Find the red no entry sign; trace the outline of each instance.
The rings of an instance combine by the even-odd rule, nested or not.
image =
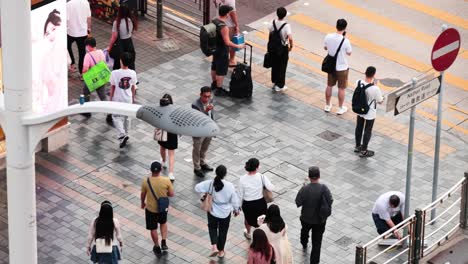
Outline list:
[[[459,32],[453,28],[449,28],[441,33],[435,42],[432,51],[431,58],[431,62],[434,69],[438,71],[443,71],[449,68],[455,60],[458,54],[461,45],[460,36]]]

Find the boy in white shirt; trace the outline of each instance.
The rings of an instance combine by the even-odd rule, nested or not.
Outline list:
[[[365,91],[367,99],[367,103],[369,106],[369,111],[365,114],[361,114],[357,115],[357,122],[356,126],[355,135],[356,146],[354,152],[360,153],[360,157],[370,157],[374,155],[374,151],[367,149],[371,136],[374,122],[376,117],[377,102],[380,105],[384,99],[382,95],[381,91],[379,87],[375,85],[375,80],[376,68],[370,65],[366,70],[365,74],[366,76],[365,80],[357,80],[356,88],[359,82],[362,88],[363,87],[370,84],[374,84],[366,88]],[[363,134],[363,129],[364,131],[364,137]]]
[[[128,103],[132,104],[134,101],[136,88],[137,78],[136,71],[129,69],[129,66],[132,61],[132,57],[129,52],[122,53],[120,58],[121,62],[121,69],[116,70],[112,71],[110,79],[111,86],[110,95],[110,101]],[[114,124],[118,132],[118,138],[120,141],[120,148],[125,147],[127,142],[129,138],[128,134],[129,120],[127,116],[117,115],[113,115]]]

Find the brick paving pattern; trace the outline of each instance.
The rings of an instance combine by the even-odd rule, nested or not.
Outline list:
[[[383,192],[389,190],[404,190],[406,162],[406,146],[404,141],[405,119],[393,120],[379,116],[370,145],[377,155],[368,159],[361,159],[353,153],[354,131],[354,114],[348,113],[342,117],[322,112],[320,103],[323,94],[314,91],[325,83],[323,76],[293,64],[288,69],[288,83],[290,90],[285,93],[274,93],[269,89],[268,72],[261,68],[262,50],[257,48],[254,58],[254,97],[250,100],[216,98],[217,122],[222,132],[213,140],[208,157],[210,165],[225,164],[230,172],[226,179],[235,183],[244,172],[243,163],[253,155],[261,160],[261,172],[269,177],[276,186],[275,199],[289,228],[289,237],[293,247],[295,263],[307,263],[310,249],[304,254],[299,243],[299,211],[294,204],[295,195],[305,180],[307,167],[318,164],[322,172],[322,181],[330,187],[335,200],[332,217],[328,220],[322,248],[322,263],[353,263],[355,244],[367,241],[376,235],[370,213],[374,200]],[[115,130],[104,122],[105,114],[96,114],[87,120],[80,116],[70,117],[70,141],[68,145],[53,153],[40,153],[36,154],[37,178],[37,208],[39,263],[91,263],[85,252],[86,238],[90,221],[97,215],[100,202],[108,198],[115,206],[114,213],[123,225],[124,246],[122,263],[217,263],[217,259],[209,260],[209,241],[205,213],[199,209],[199,195],[193,191],[193,187],[199,180],[193,174],[191,159],[191,138],[182,136],[176,153],[175,176],[175,197],[171,199],[169,218],[168,254],[157,260],[151,251],[152,244],[144,225],[144,213],[139,207],[139,186],[148,172],[150,161],[160,158],[158,146],[152,139],[152,128],[145,123],[133,119],[128,148],[119,151]],[[161,52],[153,45],[150,30],[136,40],[139,79],[140,83],[137,98],[138,104],[154,104],[166,92],[172,94],[175,104],[188,106],[198,95],[200,86],[210,84],[209,63],[197,49],[197,42],[190,38],[174,37],[182,48],[173,54]],[[461,140],[444,132],[442,141],[447,150],[440,165],[440,191],[446,190],[462,177],[463,170],[467,168],[468,153]],[[432,174],[432,158],[426,150],[416,148],[414,159],[412,209],[430,202]],[[232,219],[226,247],[226,259],[221,263],[245,263],[248,243],[243,236],[243,215]],[[5,170],[0,175],[0,263],[8,263]],[[417,130],[431,141],[433,128],[418,123]],[[102,31],[97,33],[98,43],[109,36]],[[73,80],[69,90],[75,89]],[[212,172],[205,178],[213,178]]]

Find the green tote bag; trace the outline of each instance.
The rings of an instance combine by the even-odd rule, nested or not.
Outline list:
[[[90,92],[92,92],[109,82],[111,74],[111,72],[108,67],[104,61],[97,63],[96,62],[92,55],[89,53],[95,65],[90,68],[87,72],[83,74],[83,79],[86,85]]]

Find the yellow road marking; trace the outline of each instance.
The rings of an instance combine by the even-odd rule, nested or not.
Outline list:
[[[413,38],[417,40],[425,43],[431,46],[435,43],[436,38],[428,34],[420,32],[415,29],[385,17],[376,14],[359,7],[346,2],[342,0],[326,0],[329,4],[341,9],[347,12],[363,18],[367,20],[391,29],[409,37]],[[461,48],[458,54],[465,59],[468,59],[468,53],[463,53],[466,51]]]
[[[466,135],[468,135],[468,130],[451,122],[444,119],[442,120],[442,124],[443,124]],[[431,120],[435,121],[437,120],[437,116],[431,114],[426,112],[419,109],[416,109],[416,112],[421,115]]]
[[[393,1],[398,3],[399,4],[415,10],[429,15],[445,21],[456,26],[462,27],[463,28],[468,29],[468,20],[465,19],[454,15],[444,11],[434,8],[422,3],[420,3],[414,0],[393,0]]]
[[[290,57],[289,61],[301,67],[309,70],[319,74],[326,77],[326,74],[320,70],[305,63],[301,61],[294,59]],[[447,120],[443,119],[442,122],[445,125],[453,129],[461,132],[466,135],[468,135],[468,130],[465,129]],[[437,117],[425,111],[420,109],[416,109],[416,112],[429,119],[435,121],[437,120]],[[268,50],[264,46],[250,41],[249,44],[256,48],[265,52]],[[310,53],[303,50],[293,49],[293,53],[297,52],[299,56],[306,56]],[[386,86],[379,82],[379,87],[383,90],[388,92],[394,90],[394,88]],[[267,40],[268,38],[261,32],[257,32],[254,34],[262,39]],[[452,108],[456,109],[461,111],[459,112],[464,112],[463,110],[455,107],[455,106],[450,105],[447,107]],[[315,56],[320,58],[319,62],[321,62],[321,58],[317,55]],[[301,47],[297,44],[295,44],[296,47]]]
[[[433,67],[408,56],[379,45],[373,43],[365,39],[360,38],[350,34],[346,36],[353,44],[391,61],[393,61],[406,67],[411,68],[420,72],[428,72]],[[309,17],[303,14],[297,14],[289,17],[289,19],[297,22],[303,25],[324,33],[334,32],[336,28]],[[468,80],[459,77],[449,73],[445,73],[445,80],[452,85],[463,90],[468,91]]]
[[[291,58],[289,58],[289,61],[297,65],[302,67],[319,74],[325,76],[326,74],[320,70],[305,63],[295,59]],[[264,51],[265,53],[267,50],[264,46],[257,44],[253,42],[247,42],[254,47]]]
[[[462,109],[452,105],[450,105],[449,108],[450,110],[460,112],[466,115],[468,115],[468,111],[466,111]]]
[[[176,15],[180,17],[182,17],[193,22],[197,22],[198,21],[194,18],[183,13],[168,7],[164,6],[163,5],[163,9],[167,10]]]

